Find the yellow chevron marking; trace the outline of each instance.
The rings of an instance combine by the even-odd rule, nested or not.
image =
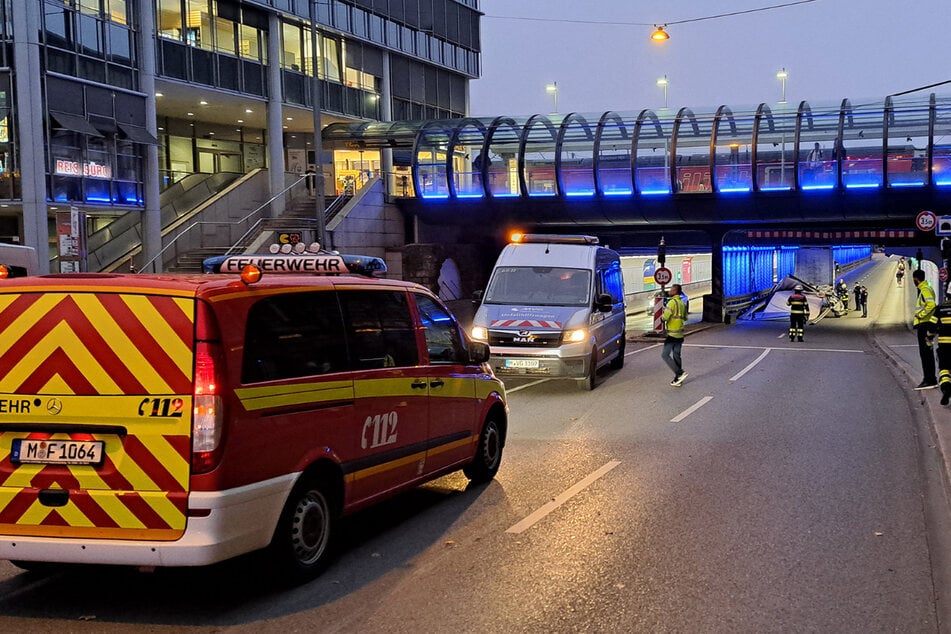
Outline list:
[[[97,494],[97,492],[90,492],[90,497],[120,527],[141,529],[145,527],[144,523],[137,517],[120,501],[119,497],[111,492],[107,492],[104,494]]]
[[[6,352],[9,348],[21,339],[30,328],[34,327],[38,320],[45,316],[48,312],[54,308],[62,298],[62,295],[51,295],[43,296],[7,327],[0,342],[0,353]],[[7,296],[11,300],[5,305],[9,305],[16,296]],[[1,384],[0,389],[3,389]]]
[[[193,358],[193,354],[190,348],[171,327],[166,317],[156,309],[146,296],[123,296],[123,300],[157,341],[161,342],[162,347],[182,373],[186,376],[191,376]],[[174,302],[191,323],[194,318],[187,308],[192,307],[194,303],[186,300],[178,300]]]
[[[0,392],[14,392],[33,371],[49,358],[60,347],[83,373],[97,391],[101,393],[117,393],[118,387],[105,370],[78,339],[70,327],[65,322],[60,322],[29,351],[6,375],[0,385]]]
[[[185,516],[180,509],[176,507],[166,496],[162,495],[160,496],[144,496],[144,499],[153,510],[173,529],[183,529],[185,526]]]
[[[174,478],[183,490],[188,490],[190,465],[188,461],[179,454],[164,436],[147,436],[139,435],[139,439],[156,459]]]
[[[41,464],[23,464],[16,468],[8,479],[4,482],[3,486],[18,489],[29,488],[33,478],[46,466]]]
[[[129,337],[117,323],[114,316],[106,310],[97,296],[88,294],[79,294],[74,298],[81,311],[91,322],[96,324],[97,329],[101,335],[108,343],[113,352],[121,359],[124,365],[133,371],[148,393],[165,393],[169,391],[168,385]],[[86,365],[78,365],[82,370],[86,370]]]
[[[135,491],[156,491],[160,489],[142,469],[138,464],[127,456],[125,456],[121,459],[114,462],[117,470],[132,486]],[[144,442],[145,438],[140,438]]]

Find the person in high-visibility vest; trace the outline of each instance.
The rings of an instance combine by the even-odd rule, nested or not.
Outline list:
[[[787,299],[787,304],[790,308],[790,316],[789,339],[792,343],[797,337],[799,342],[804,342],[804,326],[806,321],[810,315],[810,309],[807,298],[803,294],[803,285],[795,285],[793,293]]]
[[[938,384],[942,394],[941,405],[948,405],[951,401],[951,300],[946,298],[945,302],[937,306],[936,310],[937,326],[937,351],[939,372],[938,377]]]
[[[685,334],[684,327],[687,315],[685,306],[681,296],[681,284],[672,284],[668,290],[669,297],[661,318],[666,327],[666,334],[662,354],[662,358],[674,373],[674,378],[670,385],[677,387],[682,385],[687,373],[683,371],[681,351]]]
[[[936,310],[937,306],[935,291],[925,280],[925,272],[919,268],[912,273],[912,278],[918,290],[915,313],[913,322],[917,335],[918,344],[923,373],[923,381],[913,389],[919,390],[932,389],[938,386],[936,374],[934,349],[933,342],[937,326]]]

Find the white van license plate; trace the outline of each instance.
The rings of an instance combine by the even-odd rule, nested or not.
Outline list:
[[[512,368],[522,368],[535,369],[539,367],[539,361],[531,359],[505,359],[505,367]]]
[[[11,462],[16,463],[51,464],[64,464],[97,466],[102,464],[104,459],[104,441],[43,440],[33,439],[13,439],[11,453]]]

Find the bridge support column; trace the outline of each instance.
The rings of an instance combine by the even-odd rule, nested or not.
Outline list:
[[[725,233],[717,231],[710,231],[711,251],[711,292],[703,296],[703,322],[729,323],[729,315],[726,314],[723,303],[724,291],[723,241]]]

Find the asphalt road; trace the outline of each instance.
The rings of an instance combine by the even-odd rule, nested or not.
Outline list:
[[[847,275],[870,286],[870,318],[853,314],[807,327],[805,343],[789,343],[784,322],[746,322],[694,331],[684,346],[686,384],[674,389],[655,340],[630,342],[624,369],[605,374],[594,392],[580,391],[572,382],[509,380],[510,430],[502,467],[494,483],[470,489],[462,474],[451,475],[348,519],[341,557],[321,578],[298,588],[285,588],[256,572],[254,556],[204,570],[161,570],[154,573],[84,569],[50,574],[26,573],[0,561],[0,631],[120,632],[896,632],[947,632],[948,501],[935,429],[946,423],[935,392],[912,392],[917,351],[906,325],[910,290],[895,288],[890,264],[879,262]]]

